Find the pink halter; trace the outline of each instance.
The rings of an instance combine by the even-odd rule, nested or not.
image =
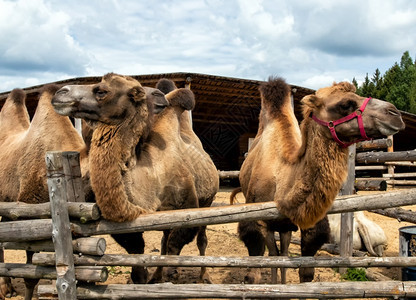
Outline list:
[[[369,140],[372,138],[368,138],[365,131],[363,122],[362,118],[362,114],[365,108],[371,97],[367,97],[364,101],[361,107],[356,111],[350,114],[335,121],[326,122],[319,119],[313,115],[311,116],[314,121],[321,125],[328,127],[334,140],[342,147],[345,148],[357,142],[365,140]],[[357,140],[349,143],[344,143],[338,138],[336,133],[335,126],[348,121],[355,118],[356,116],[357,120],[362,139]]]

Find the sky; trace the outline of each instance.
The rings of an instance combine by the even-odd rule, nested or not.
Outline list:
[[[272,75],[285,78],[288,83],[314,89],[330,85],[334,82],[356,79],[361,83],[368,72],[371,77],[377,67],[382,74],[396,62],[400,62],[401,55],[407,50],[415,60],[416,50],[416,1],[412,0],[188,0],[66,0],[0,0],[0,92],[77,77],[92,76],[101,76],[109,72],[130,75],[188,72],[257,80],[265,80]]]

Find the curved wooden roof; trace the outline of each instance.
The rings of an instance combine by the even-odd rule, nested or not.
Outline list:
[[[259,106],[260,100],[258,88],[260,81],[218,76],[195,73],[190,73],[180,72],[178,73],[168,73],[144,75],[129,75],[139,81],[142,85],[154,87],[159,79],[166,78],[173,80],[178,87],[184,87],[189,84],[196,97],[198,107],[193,112],[195,122],[204,122],[212,120],[212,114],[228,119],[230,117],[223,114],[227,112],[229,107],[237,104],[245,106]],[[26,103],[31,116],[36,108],[40,90],[45,84],[24,88],[27,95],[27,99]],[[82,77],[74,78],[53,82],[59,85],[74,84],[92,84],[101,81],[101,76],[94,76],[92,77]],[[314,90],[292,85],[292,89],[295,100],[300,100],[303,96],[313,93]],[[0,93],[0,107],[2,106],[9,92]]]

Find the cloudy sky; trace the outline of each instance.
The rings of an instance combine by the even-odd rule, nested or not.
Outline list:
[[[416,1],[412,0],[179,0],[67,0],[0,0],[0,92],[79,76],[100,76],[108,72],[130,75],[178,72],[190,72],[259,80],[265,80],[271,75],[283,76],[291,84],[312,88],[318,88],[336,81],[357,79],[362,80],[368,71],[370,77],[377,67],[383,73],[402,57],[403,52],[408,51],[414,59],[416,54]]]

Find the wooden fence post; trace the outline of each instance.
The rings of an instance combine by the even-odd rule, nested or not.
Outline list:
[[[393,136],[388,136],[388,140],[392,141],[391,142],[391,145],[387,148],[387,152],[393,153],[394,151],[393,140]],[[388,171],[388,175],[390,175],[394,179],[393,175],[394,177],[394,172],[395,166],[394,166],[390,164],[388,166],[387,164]]]
[[[67,198],[69,202],[85,202],[85,196],[84,194],[82,178],[80,166],[79,152],[73,151],[62,152],[62,159],[63,169],[65,176],[67,194]]]
[[[347,257],[352,256],[353,244],[353,212],[347,212],[341,214],[341,221],[340,244],[340,253],[341,257]],[[354,143],[353,145],[349,146],[348,163],[348,174],[346,182],[344,182],[342,189],[341,187],[340,195],[350,195],[354,194],[355,170],[355,161],[356,147]],[[346,272],[346,268],[340,268],[340,273],[342,274]]]
[[[65,176],[62,156],[62,152],[53,151],[46,154],[47,179],[51,208],[52,224],[52,237],[55,248],[56,258],[56,263],[57,279],[56,286],[60,300],[76,300],[76,286],[74,262],[73,258],[72,235],[70,228],[69,217],[66,203],[67,201],[67,193]]]

